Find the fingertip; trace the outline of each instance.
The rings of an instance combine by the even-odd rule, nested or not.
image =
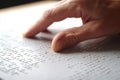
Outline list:
[[[22,36],[28,38],[31,37],[31,34],[27,31],[26,31],[22,33],[24,35]]]
[[[30,38],[35,36],[37,34],[33,32],[35,31],[26,31],[24,32],[23,33],[23,37]]]
[[[52,43],[52,49],[56,52],[58,52],[68,48],[72,47],[78,43],[80,41],[78,41],[76,37],[75,39],[76,35],[73,33],[68,32],[71,30],[66,30],[64,31],[63,31],[57,34],[53,40]]]
[[[52,43],[52,49],[56,52],[58,52],[65,49],[72,47],[76,45],[81,41],[84,39],[85,39],[83,33],[85,32],[81,31],[82,30],[78,27],[74,27],[76,28],[71,28],[63,31],[57,34],[53,40]]]
[[[63,49],[59,46],[60,44],[60,42],[56,42],[58,43],[54,43],[52,46],[53,51],[58,52],[62,50]]]
[[[28,38],[31,37],[28,33],[25,32],[21,35],[24,35],[22,36]]]
[[[64,39],[65,35],[66,34],[61,33],[58,33],[54,38],[52,42],[51,48],[52,46],[53,51],[58,52],[64,49],[65,45]]]

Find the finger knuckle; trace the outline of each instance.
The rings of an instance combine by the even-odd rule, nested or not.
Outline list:
[[[52,11],[53,10],[49,9],[45,11],[43,17],[47,19],[50,19],[52,15]]]

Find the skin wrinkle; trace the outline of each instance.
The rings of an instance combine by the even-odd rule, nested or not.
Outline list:
[[[54,22],[64,20],[62,19],[74,17],[77,18],[82,18],[83,24],[80,28],[80,26],[77,28],[72,28],[65,30],[62,31],[56,35],[52,42],[52,47],[54,51],[60,51],[68,47],[71,47],[82,41],[90,39],[99,38],[99,37],[115,35],[119,33],[120,33],[120,1],[116,0],[63,0],[55,6],[55,7],[51,9],[43,15],[41,19],[39,20],[37,24],[32,27],[25,35],[27,37],[35,36],[37,33],[41,32]]]
[[[69,15],[69,17],[77,17],[75,18],[81,17],[81,13],[80,9],[81,9],[78,3],[77,5],[75,2],[70,1],[66,4],[67,6],[67,10],[69,14],[65,14],[68,15]],[[74,11],[72,14],[71,11]],[[73,15],[74,15],[75,16],[73,16]]]
[[[64,44],[69,44],[64,46],[66,47],[68,47],[66,48],[71,47],[72,47],[73,44],[73,46],[78,43],[78,38],[72,35],[73,36],[69,36],[65,37],[68,39],[64,39]],[[71,45],[72,46],[70,46],[70,45]]]
[[[107,1],[109,4],[108,8],[116,9],[120,9],[120,1],[118,0],[107,0]]]
[[[70,40],[70,41],[73,41],[71,42],[72,44],[76,44],[79,43],[80,41],[82,41],[82,38],[78,36],[81,35],[81,33],[83,33],[84,32],[84,33],[88,33],[88,32],[84,32],[84,31],[86,31],[86,30],[82,30],[81,33],[78,33],[78,31],[80,32],[79,27],[76,27],[76,30],[74,30],[75,28],[73,30],[71,29],[71,31],[69,31],[69,33],[66,34],[66,40]],[[69,41],[66,41],[66,42],[69,42]],[[76,30],[78,30],[77,32]]]

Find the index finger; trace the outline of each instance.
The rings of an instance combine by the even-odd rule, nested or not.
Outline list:
[[[40,32],[44,31],[46,28],[54,22],[62,20],[68,17],[75,17],[75,15],[76,11],[72,11],[76,9],[74,7],[76,6],[73,7],[72,5],[71,7],[67,0],[62,0],[64,1],[60,1],[55,7],[48,10],[44,12],[43,16],[42,16],[38,22],[27,31],[24,35],[26,37],[32,37],[39,33]]]

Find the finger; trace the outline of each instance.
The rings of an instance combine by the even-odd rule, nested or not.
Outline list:
[[[68,17],[72,17],[76,15],[73,15],[77,12],[73,10],[75,10],[74,7],[70,7],[70,4],[66,3],[66,1],[63,1],[58,4],[58,5],[53,8],[46,11],[45,12],[39,21],[27,31],[24,35],[26,37],[32,37],[36,35],[38,33],[43,31],[50,25],[54,22],[62,20]]]
[[[105,35],[101,29],[100,30],[101,24],[98,24],[98,22],[90,22],[86,24],[81,27],[77,27],[69,29],[66,30],[61,32],[56,35],[52,42],[52,47],[54,51],[60,51],[67,48],[74,46],[80,42],[86,40],[95,38],[100,37]]]

